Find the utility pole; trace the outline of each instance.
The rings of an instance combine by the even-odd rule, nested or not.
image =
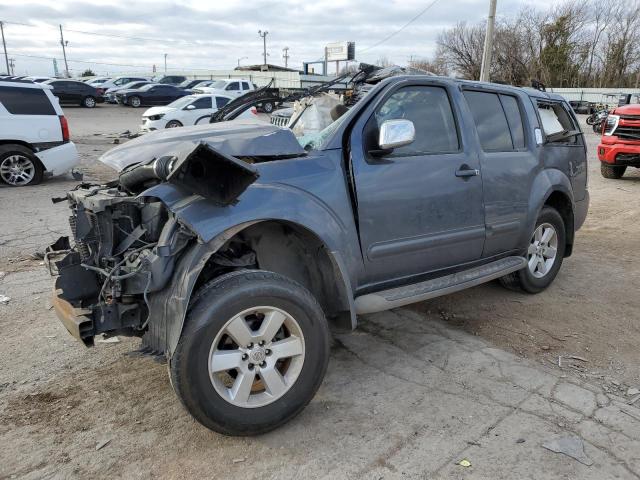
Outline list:
[[[8,76],[10,74],[9,69],[9,60],[7,52],[5,39],[4,34],[3,23],[4,22],[0,21],[0,30],[2,34],[2,39],[4,51],[5,58],[6,62],[7,74]]]
[[[266,68],[267,65],[267,60],[266,41],[266,36],[267,36],[269,32],[267,31],[261,32],[263,31],[259,30],[259,36],[262,37],[263,41],[263,57],[264,61],[263,63]]]
[[[168,54],[166,53],[164,53],[164,71],[166,74],[167,70],[167,58]]]
[[[14,75],[15,73],[15,59],[11,58],[12,59],[9,59],[10,72],[7,72],[11,75]]]
[[[243,57],[239,57],[237,60],[237,66],[240,67],[240,62],[245,59],[247,59],[249,58],[245,56]]]
[[[65,64],[65,76],[67,79],[70,75],[69,74],[68,64],[66,54],[66,47],[68,44],[68,42],[65,42],[63,36],[63,31],[61,23],[59,26],[60,30],[60,42],[62,47],[64,60]]]
[[[486,31],[482,61],[480,76],[480,81],[486,82],[490,81],[490,73],[493,42],[496,8],[497,0],[490,0],[489,12]]]
[[[284,47],[283,50],[283,57],[285,61],[285,68],[289,67],[288,66],[288,60],[290,57],[289,53],[288,55],[289,47]]]

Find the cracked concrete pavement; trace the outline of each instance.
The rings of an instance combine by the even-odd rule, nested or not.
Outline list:
[[[28,253],[66,231],[66,208],[51,206],[47,198],[60,195],[76,183],[66,178],[46,182],[43,186],[18,190],[0,189],[0,214],[0,271],[0,293],[12,297],[8,304],[0,306],[0,331],[3,337],[0,361],[0,478],[218,478],[275,479],[298,478],[323,479],[361,478],[368,479],[640,479],[640,402],[629,404],[629,399],[583,377],[573,368],[561,368],[499,348],[493,338],[474,335],[455,325],[431,304],[365,316],[355,332],[334,334],[331,359],[327,376],[316,397],[300,416],[278,430],[256,438],[226,438],[201,427],[184,411],[169,385],[165,365],[134,354],[139,340],[123,338],[116,344],[99,344],[89,351],[70,337],[50,309],[51,278]],[[109,172],[95,163],[95,154],[109,147],[110,139],[88,137],[88,133],[77,138],[88,178],[108,178]],[[541,447],[543,442],[573,434],[583,440],[585,453],[594,463],[590,466]],[[468,309],[479,297],[490,302],[498,287],[485,286],[452,298]],[[513,304],[495,302],[496,320],[513,310]],[[129,108],[121,114],[131,124],[112,133],[132,128],[137,118]],[[72,122],[89,118],[87,111],[68,110]],[[544,309],[542,304],[526,304],[531,316]],[[571,285],[561,277],[559,289],[571,289]],[[577,269],[579,264],[567,262],[564,268]],[[120,115],[120,111],[102,109],[109,115]],[[469,460],[470,467],[459,466],[460,460]],[[109,444],[96,451],[96,446],[108,440]]]

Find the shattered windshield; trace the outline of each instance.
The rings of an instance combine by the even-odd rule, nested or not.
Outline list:
[[[319,132],[303,135],[297,138],[299,143],[306,151],[323,149],[322,148],[328,139],[338,128],[348,115],[344,114]]]

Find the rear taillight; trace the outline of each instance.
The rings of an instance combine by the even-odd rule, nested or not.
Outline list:
[[[59,116],[60,124],[62,133],[63,141],[66,141],[65,142],[70,140],[70,136],[68,123],[67,119],[63,116]]]
[[[253,115],[257,115],[258,114],[257,109],[255,106],[250,108],[251,112]]]

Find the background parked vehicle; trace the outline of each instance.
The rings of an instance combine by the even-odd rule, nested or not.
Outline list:
[[[204,84],[208,82],[210,83],[213,81],[209,81],[201,79],[196,79],[194,80],[186,80],[177,85],[180,89],[181,88],[188,90],[192,89],[198,86],[205,86]]]
[[[593,113],[595,109],[595,105],[591,102],[581,100],[579,101],[569,101],[570,106],[571,106],[575,113],[580,114],[585,114],[589,115]]]
[[[149,78],[141,76],[122,76],[107,80],[98,86],[97,87],[98,93],[103,94],[109,89],[115,87],[121,87],[128,83],[136,81],[149,81]]]
[[[176,75],[162,75],[164,76],[159,75],[151,79],[156,83],[162,84],[173,85],[177,86],[188,79],[186,76]]]
[[[84,80],[80,80],[86,83],[95,87],[97,87],[101,85],[110,80],[110,77],[95,77],[90,79]]]
[[[37,76],[28,76],[30,77],[26,77],[26,79],[30,80],[36,83],[41,83],[46,81],[51,80],[51,77]]]
[[[12,186],[21,186],[39,184],[44,177],[64,174],[78,163],[78,156],[75,145],[70,141],[67,121],[58,101],[53,97],[51,86],[30,82],[0,81],[0,183]]]
[[[206,87],[196,87],[194,90],[198,93],[204,93],[219,94],[236,97],[243,95],[251,91],[255,90],[255,85],[247,79],[225,79],[223,80],[218,80]]]
[[[166,105],[177,99],[190,94],[190,92],[172,85],[154,83],[142,87],[138,89],[134,89],[120,90],[116,95],[118,103],[136,108],[143,106]]]
[[[183,97],[173,102],[166,106],[153,107],[144,112],[142,119],[141,131],[150,131],[168,128],[208,124],[211,115],[231,101],[234,97],[220,95],[204,94],[195,94]],[[257,118],[257,110],[254,108],[247,111],[237,118]]]
[[[104,99],[97,89],[89,84],[82,82],[71,80],[56,80],[45,81],[44,84],[50,85],[53,89],[53,93],[59,100],[61,104],[76,105],[82,106],[87,108],[91,108],[95,107],[97,103],[103,103]]]
[[[601,173],[604,178],[613,179],[618,179],[622,177],[628,167],[640,168],[640,104],[628,104],[614,109],[606,118],[600,143],[597,148],[598,159],[601,163]]]
[[[106,102],[111,103],[118,103],[117,100],[116,93],[123,90],[133,90],[138,89],[146,85],[154,83],[150,81],[133,81],[121,86],[112,87],[108,89],[104,92],[103,96]]]

